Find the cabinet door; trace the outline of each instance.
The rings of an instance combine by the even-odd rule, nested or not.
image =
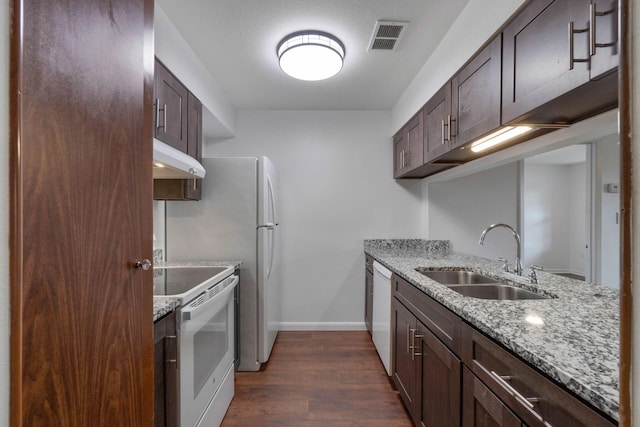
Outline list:
[[[500,127],[501,107],[501,36],[498,36],[466,65],[452,80],[452,126],[456,137],[452,137],[452,148],[463,145],[475,138],[482,136]]]
[[[406,166],[409,171],[414,169],[423,165],[423,143],[424,145],[423,134],[424,127],[423,122],[423,111],[421,111],[406,125],[406,134],[408,150],[405,161],[406,162]]]
[[[177,425],[178,414],[177,399],[178,384],[177,373],[177,348],[176,325],[175,313],[171,313],[155,323],[154,328],[154,340],[155,344],[154,357],[154,375],[155,379],[154,384],[154,427],[171,427]]]
[[[596,79],[616,69],[619,64],[618,18],[618,0],[600,0],[591,2],[592,14],[591,19],[593,20],[591,30],[593,33],[593,44],[591,48],[591,80]]]
[[[155,137],[181,151],[187,153],[188,149],[187,140],[187,103],[188,91],[160,62],[156,60],[155,67],[155,106],[156,110],[155,119]]]
[[[188,121],[187,134],[187,144],[188,146],[187,153],[200,162],[202,159],[202,145],[203,141],[202,130],[202,104],[192,93],[188,93],[188,110],[187,117]],[[185,198],[189,200],[200,200],[202,196],[202,189],[203,179],[191,179],[184,182],[185,188]]]
[[[154,182],[154,199],[159,200],[201,200],[203,179],[156,179]],[[202,159],[202,104],[194,95],[188,92],[187,99],[188,108],[186,109],[188,118],[187,123],[187,154],[193,157],[199,161]]]
[[[416,323],[416,319],[403,305],[393,298],[392,305],[392,378],[408,411],[414,420],[416,420],[417,401],[416,400],[416,387],[417,381],[415,356],[412,358],[413,351],[410,340],[412,334],[415,333]]]
[[[461,361],[422,324],[418,321],[418,330],[416,334],[417,348],[419,352],[416,356],[421,358],[418,377],[421,381],[420,420],[422,426],[431,427],[459,427],[461,416]]]
[[[365,323],[367,330],[370,335],[372,332],[372,322],[373,300],[373,276],[372,272],[366,269],[365,274]]]
[[[497,396],[496,396],[474,375],[465,367],[463,371],[463,427],[521,427],[522,423]]]
[[[585,0],[534,0],[503,30],[503,61],[502,122],[506,124],[522,117],[536,108],[588,82],[590,78],[588,44],[589,40],[588,31],[578,32],[589,27],[589,2]],[[569,36],[570,23],[573,23],[574,32]]]
[[[408,150],[408,145],[404,127],[394,137],[394,178],[398,178],[402,176],[406,171],[406,153]]]
[[[424,136],[424,157],[425,163],[436,159],[450,150],[450,140],[454,136],[451,130],[452,125],[451,108],[451,82],[449,81],[427,102],[424,108],[424,121],[425,125]]]

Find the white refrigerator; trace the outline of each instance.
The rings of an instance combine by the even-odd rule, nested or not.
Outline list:
[[[207,172],[203,184],[202,200],[195,202],[166,202],[166,258],[168,262],[209,260],[218,261],[241,261],[239,290],[238,341],[239,371],[256,371],[268,360],[278,332],[281,300],[279,247],[278,182],[276,168],[267,157],[221,158],[203,158],[202,163]]]

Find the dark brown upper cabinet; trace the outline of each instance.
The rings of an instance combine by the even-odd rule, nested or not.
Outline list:
[[[169,131],[174,127],[170,123],[176,122],[175,129],[179,128],[177,124],[178,118],[171,115],[175,112],[173,108],[169,108],[169,103],[165,108],[164,99],[157,95],[162,92],[171,92],[171,88],[182,88],[186,93],[183,100],[178,101],[177,89],[174,93],[172,105],[176,108],[178,104],[182,104],[179,114],[179,121],[185,120],[186,124],[181,134],[184,134],[184,142],[180,141],[181,147],[170,143],[167,139],[163,141],[186,153],[200,162],[202,158],[202,145],[203,141],[202,126],[203,108],[202,103],[177,80],[160,62],[156,60],[156,73],[160,72],[160,76],[156,75],[156,125],[155,132],[163,131],[163,124],[165,120],[164,111],[168,111],[166,121],[169,125]],[[203,179],[154,179],[154,200],[201,200]],[[176,136],[171,133],[170,137],[175,140]]]
[[[154,133],[156,138],[177,149],[186,153],[188,152],[187,129],[187,104],[188,90],[184,86],[162,63],[156,60],[155,65],[155,116],[154,123],[155,129]]]
[[[407,140],[403,128],[395,135],[393,139],[394,149],[393,153],[394,163],[394,178],[400,178],[404,174],[406,170],[404,164],[405,161],[404,154],[408,149]]]
[[[452,122],[451,111],[451,83],[449,80],[424,106],[425,116],[424,145],[425,162],[429,162],[435,160],[450,150],[450,140],[454,136],[451,131]]]
[[[534,0],[503,29],[502,117],[503,124],[515,122],[526,123],[571,123],[615,107],[617,103],[617,77],[615,72],[618,62],[617,19],[618,13],[613,0],[592,5],[588,0]]]
[[[452,98],[451,102],[453,135],[451,139],[451,148],[459,147],[500,127],[501,107],[501,36],[499,35],[473,58],[459,73],[454,76],[451,82]]]
[[[498,35],[476,55],[448,82],[425,104],[425,160],[443,165],[456,165],[478,156],[470,151],[458,148],[498,128],[501,122],[501,36]]]
[[[404,176],[418,168],[424,164],[423,153],[423,111],[421,110],[408,122],[394,138],[394,177],[397,178]]]

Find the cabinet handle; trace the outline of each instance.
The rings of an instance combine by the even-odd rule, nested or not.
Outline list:
[[[596,38],[595,29],[595,18],[596,16],[595,3],[591,3],[590,6],[589,32],[589,52],[590,56],[595,55],[596,41],[595,43]]]
[[[410,164],[410,151],[407,151],[404,156],[405,165],[402,166],[404,167],[408,164]]]
[[[589,32],[589,28],[585,29],[580,29],[578,30],[574,29],[574,22],[570,21],[568,25],[568,33],[569,55],[569,70],[574,70],[574,63],[579,62],[590,62],[590,58],[584,59],[578,59],[574,58],[574,34]]]
[[[441,120],[441,136],[442,144],[444,144],[451,141],[452,133],[451,128],[452,120],[451,115],[447,115],[446,123],[445,120]],[[445,135],[445,128],[447,129],[446,134],[446,138]]]
[[[155,101],[156,109],[155,119],[156,129],[159,128],[160,128],[159,119],[160,113],[160,109],[159,100],[157,97]]]
[[[420,334],[416,335],[417,330],[412,328],[411,333],[411,350],[412,348],[411,355],[411,361],[415,360],[415,356],[422,356],[422,353],[416,352],[416,338],[420,339],[424,336]]]
[[[609,47],[615,45],[615,43],[596,43],[597,36],[596,35],[596,17],[600,17],[615,13],[615,9],[611,9],[606,11],[601,12],[597,12],[597,7],[596,3],[591,3],[590,6],[589,34],[590,56],[594,56],[596,53],[596,48]]]
[[[534,409],[534,403],[537,403],[541,400],[538,398],[526,398],[511,385],[507,381],[513,378],[510,376],[502,376],[498,374],[494,371],[489,372],[493,378],[511,395],[520,403],[531,410],[542,420],[543,420],[541,416]]]
[[[407,349],[406,351],[408,355],[410,351],[410,341],[411,329],[409,324],[407,324],[406,327],[406,334],[407,340],[406,345]]]
[[[173,345],[175,357],[175,359],[166,359],[165,362],[174,364],[173,363],[177,364],[178,362],[178,358],[177,360],[178,355],[177,348],[177,337],[176,335],[166,335],[165,340],[171,339],[176,340],[176,341],[174,341],[175,344]],[[165,351],[167,350],[167,345],[168,341],[165,341]]]
[[[188,172],[194,176],[193,181],[193,189],[195,192],[196,188],[196,180],[195,173],[196,175],[196,170],[192,168],[190,168]]]
[[[163,130],[166,134],[167,130],[167,107],[165,103],[164,106],[163,111],[164,117],[163,126]]]

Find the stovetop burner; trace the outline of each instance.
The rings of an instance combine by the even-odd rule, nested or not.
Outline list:
[[[154,271],[153,294],[156,296],[174,296],[183,298],[202,284],[208,287],[222,280],[233,272],[233,268],[229,267],[206,267],[198,266],[196,267],[177,267],[155,268]],[[222,274],[228,271],[228,274]]]

